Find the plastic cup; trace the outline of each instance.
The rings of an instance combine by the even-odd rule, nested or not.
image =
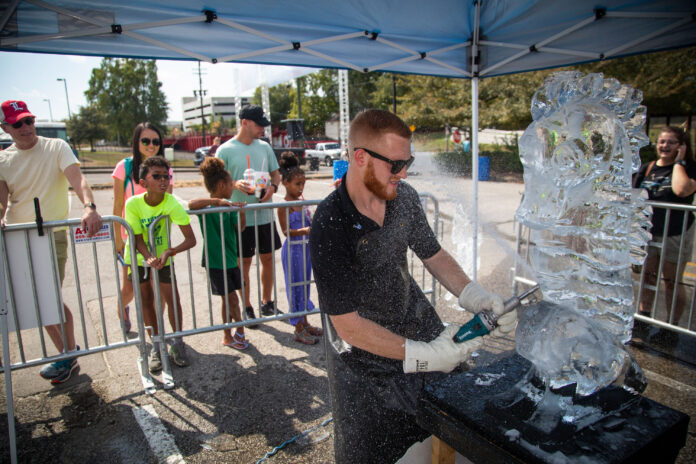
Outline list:
[[[268,173],[261,171],[255,171],[255,194],[257,198],[260,198],[262,194],[267,187],[268,183]]]
[[[248,169],[244,171],[243,176],[243,180],[250,186],[252,190],[250,194],[254,194],[256,181],[255,171],[252,169]]]
[[[336,160],[333,164],[333,177],[334,181],[343,177],[347,171],[349,166],[349,162],[345,160]]]

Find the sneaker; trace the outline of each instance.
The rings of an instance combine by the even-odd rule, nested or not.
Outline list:
[[[247,320],[255,319],[256,317],[254,313],[254,310],[252,306],[245,307],[245,311]],[[250,324],[252,325],[248,325],[245,327],[252,328],[257,328],[259,324]]]
[[[39,372],[40,376],[47,380],[52,380],[60,377],[64,379],[56,383],[61,383],[69,379],[72,372],[77,366],[77,358],[73,357],[52,363],[45,366]],[[81,349],[77,345],[76,350]],[[66,373],[67,370],[67,377],[64,377]]]
[[[170,347],[169,352],[170,359],[179,367],[186,367],[190,364],[186,356],[184,343],[175,343]]]
[[[160,351],[154,347],[151,350],[148,360],[149,369],[150,373],[156,373],[162,370],[162,364],[161,360]]]
[[[275,315],[274,302],[272,301],[267,301],[269,302],[263,304],[261,307],[261,314],[264,316],[271,316]],[[283,312],[278,309],[278,314],[283,314],[281,313]]]
[[[71,376],[73,371],[78,368],[77,358],[72,358],[55,362],[48,365],[41,369],[40,374],[44,379],[50,380],[52,384],[59,384],[68,380]]]

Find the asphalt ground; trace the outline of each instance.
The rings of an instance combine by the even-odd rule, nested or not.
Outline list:
[[[138,349],[131,347],[80,357],[80,368],[67,383],[54,387],[38,376],[39,366],[13,371],[13,388],[19,462],[76,462],[128,463],[132,462],[247,463],[256,462],[282,443],[297,437],[266,462],[333,463],[333,431],[329,398],[323,342],[310,346],[294,343],[290,324],[278,320],[246,331],[251,347],[242,353],[222,346],[219,331],[186,337],[191,367],[174,369],[175,389],[163,390],[160,376],[154,376],[157,389],[154,394],[144,393],[137,367]],[[512,219],[524,186],[514,182],[480,182],[479,187],[479,212],[484,233],[478,277],[484,286],[506,297],[512,295],[511,272],[515,236]],[[648,376],[647,397],[694,417],[696,410],[696,374],[693,343],[684,338],[661,344],[656,329],[652,334],[629,348]],[[421,192],[432,193],[439,201],[439,211],[443,218],[441,241],[453,254],[466,249],[468,242],[461,237],[472,229],[465,224],[454,227],[452,219],[458,217],[457,204],[471,202],[472,181],[434,172],[426,155],[419,155],[408,181]],[[102,340],[100,320],[104,313],[108,337],[118,337],[115,278],[106,265],[99,276],[103,286],[98,291],[94,274],[88,272],[92,257],[87,252],[77,265],[82,269],[80,287],[86,302],[85,315],[87,334],[89,340]],[[198,311],[207,312],[207,293],[198,250],[193,254],[192,281],[185,272],[178,273],[185,315],[194,301]],[[183,201],[206,195],[198,172],[176,172],[175,192]],[[321,167],[318,173],[309,172],[304,195],[306,199],[321,199],[332,191],[331,168]],[[91,173],[86,176],[95,189],[96,203],[103,214],[111,212],[112,197],[110,173]],[[436,307],[444,321],[463,324],[471,316],[457,309],[454,297],[443,294]],[[693,462],[696,455],[696,426],[692,419],[686,445],[678,458],[679,463]],[[515,348],[511,339],[486,345],[480,358]],[[8,437],[4,383],[0,400],[0,436]],[[68,277],[62,289],[67,302],[74,309],[75,280]],[[279,310],[288,311],[281,276],[276,291]],[[6,438],[0,439],[0,462],[10,462]],[[79,202],[72,200],[71,217],[79,216]],[[23,340],[35,351],[36,336]],[[252,291],[252,302],[258,310],[257,295]],[[191,316],[186,316],[185,327],[191,327]],[[311,323],[319,325],[318,316],[311,316]],[[273,201],[282,201],[283,188]],[[255,267],[252,267],[252,289],[255,284]],[[281,269],[278,252],[275,267]],[[214,302],[213,311],[217,314],[218,302]],[[676,351],[687,361],[675,358]],[[193,227],[200,240],[199,227]]]

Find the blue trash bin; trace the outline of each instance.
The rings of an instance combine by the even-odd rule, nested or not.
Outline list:
[[[479,156],[478,167],[478,181],[488,181],[490,178],[490,158],[487,156]]]
[[[334,181],[343,177],[347,171],[349,163],[345,160],[336,160],[333,164],[333,177]]]

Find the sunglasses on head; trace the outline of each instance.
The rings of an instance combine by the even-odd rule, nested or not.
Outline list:
[[[170,180],[171,176],[168,174],[151,174],[150,177],[155,180]]]
[[[140,141],[144,146],[148,146],[151,142],[154,146],[159,146],[160,144],[160,140],[159,138],[155,138],[151,139],[146,137],[144,137],[140,139]]]
[[[359,147],[355,147],[353,151],[362,150],[367,153],[372,157],[388,163],[391,165],[391,174],[397,174],[403,170],[404,168],[408,169],[415,159],[413,155],[407,160],[392,160],[386,157],[368,149]]]
[[[12,124],[10,125],[14,128],[17,129],[21,128],[23,124],[28,125],[26,126],[31,126],[35,123],[35,119],[31,117],[28,117],[23,119]]]

